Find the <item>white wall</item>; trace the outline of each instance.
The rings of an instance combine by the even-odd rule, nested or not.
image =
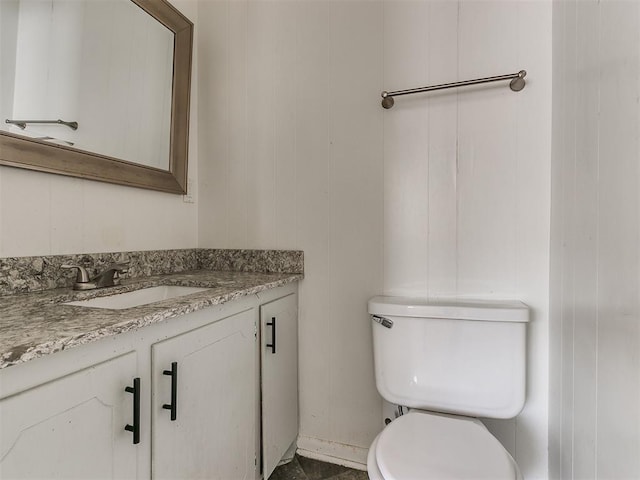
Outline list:
[[[558,2],[554,4],[553,58],[554,74],[553,90],[554,104],[553,110],[552,267],[550,350],[550,472],[553,479],[625,479],[640,478],[640,304],[639,186],[640,80],[640,5],[636,2],[583,0],[578,2]]]
[[[526,89],[519,93],[511,92],[505,84],[423,96],[396,98],[396,106],[384,114],[385,189],[384,236],[385,251],[384,264],[385,293],[397,295],[464,296],[521,299],[533,309],[529,331],[529,356],[527,404],[516,420],[486,422],[515,458],[526,478],[546,478],[548,314],[548,268],[551,83],[551,2],[477,1],[462,2],[437,1],[431,2],[385,2],[384,27],[384,88],[392,90],[516,72],[523,68],[528,72]]]
[[[380,428],[381,403],[374,386],[370,327],[366,309],[367,298],[383,290],[383,156],[382,115],[378,101],[382,83],[382,4],[373,2],[252,2],[232,0],[200,3],[199,16],[202,26],[199,37],[200,97],[200,136],[200,245],[204,247],[235,248],[297,248],[305,251],[305,278],[300,291],[300,446],[359,461],[363,461],[368,444]]]
[[[491,422],[491,428],[516,457],[527,478],[545,478],[547,473],[549,193],[551,93],[551,2],[403,1],[352,2],[314,1],[285,2],[228,0],[199,3],[199,19],[204,27],[199,34],[200,98],[200,145],[200,246],[226,248],[297,248],[305,250],[306,277],[300,291],[300,345],[301,447],[361,462],[374,435],[381,429],[380,404],[373,378],[370,326],[365,301],[374,294],[450,296],[518,297],[531,306],[528,400],[524,411],[515,421]],[[380,91],[514,72],[521,68],[529,71],[527,88],[517,95],[503,85],[423,96],[399,98],[391,111],[380,108]]]
[[[151,191],[0,166],[0,257],[92,252],[181,248],[193,248],[197,246],[197,204],[184,203],[182,196]],[[189,177],[197,186],[197,122],[198,110],[197,87],[197,67],[195,67],[192,83],[191,132],[189,147]],[[189,18],[196,23],[197,3],[193,0],[177,0],[173,3]],[[193,191],[197,199],[195,187]]]

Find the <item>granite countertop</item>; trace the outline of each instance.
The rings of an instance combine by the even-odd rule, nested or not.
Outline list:
[[[89,343],[104,337],[135,330],[157,322],[187,314],[213,305],[220,304],[245,296],[300,280],[304,275],[295,273],[258,273],[199,270],[195,271],[122,280],[123,285],[87,291],[74,291],[69,288],[62,288],[33,293],[0,296],[0,369],[21,363],[62,350]],[[68,305],[63,303],[121,293],[159,285],[175,285],[212,288],[206,291],[121,310],[111,310]]]

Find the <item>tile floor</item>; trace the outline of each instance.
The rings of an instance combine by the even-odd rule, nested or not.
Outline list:
[[[369,480],[366,472],[307,458],[296,455],[290,463],[277,467],[268,480]]]

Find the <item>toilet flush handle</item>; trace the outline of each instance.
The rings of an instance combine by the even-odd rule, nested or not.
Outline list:
[[[393,326],[393,322],[392,320],[385,317],[380,316],[376,315],[371,315],[373,321],[374,321],[378,323],[387,328],[391,329]]]

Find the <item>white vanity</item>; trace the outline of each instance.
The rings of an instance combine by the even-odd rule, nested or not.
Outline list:
[[[165,318],[153,312],[154,305],[119,311],[61,305],[57,299],[44,310],[60,309],[62,323],[71,315],[110,315],[111,328],[119,328],[118,334],[104,334],[104,327],[97,329],[95,342],[83,336],[84,344],[0,369],[0,478],[36,478],[245,479],[267,478],[295,441],[298,431],[297,354],[297,279],[292,276],[289,280],[253,293],[234,294],[226,287],[224,304],[212,299],[218,290],[179,298],[180,309]],[[157,305],[169,308],[171,299]],[[134,318],[137,310],[144,320]]]

